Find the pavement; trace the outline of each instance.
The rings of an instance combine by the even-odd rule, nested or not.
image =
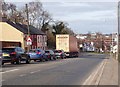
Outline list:
[[[106,85],[118,87],[118,61],[115,59],[114,58],[110,58],[110,56],[108,56],[100,63],[102,64],[99,64],[96,68],[91,74],[83,85]]]
[[[118,61],[117,60],[113,58],[109,58],[108,60],[107,58],[106,64],[103,71],[101,78],[99,82],[99,85],[118,85]]]

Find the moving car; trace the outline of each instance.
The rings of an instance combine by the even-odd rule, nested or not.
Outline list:
[[[34,60],[34,61],[38,60],[43,61],[48,59],[45,57],[45,51],[41,49],[32,49],[27,53],[30,57],[30,60]]]
[[[53,50],[46,50],[45,52],[45,56],[50,60],[56,60],[55,54]]]
[[[30,63],[30,59],[29,55],[25,53],[24,49],[23,49],[20,47],[4,47],[6,48],[2,48],[2,64],[6,63],[7,62],[11,62],[11,64],[15,64],[14,63],[19,64],[22,62],[20,61],[25,61],[27,64]]]
[[[62,58],[62,59],[66,58],[66,55],[63,50],[55,50],[54,52],[56,57],[58,58]]]

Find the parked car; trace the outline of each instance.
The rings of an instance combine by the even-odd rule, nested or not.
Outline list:
[[[58,58],[62,58],[62,59],[66,58],[66,55],[64,51],[62,50],[55,50],[54,52],[56,57]]]
[[[30,58],[30,60],[34,60],[34,61],[38,60],[43,61],[48,59],[45,57],[45,51],[41,49],[32,49],[26,54],[29,54]]]
[[[20,47],[4,47],[6,48],[2,48],[2,64],[6,63],[7,62],[11,62],[11,64],[14,64],[16,61],[16,64],[20,64],[22,62],[20,61],[25,61],[27,64],[30,63],[30,59],[29,55],[25,53],[25,50]]]
[[[45,53],[46,57],[50,60],[54,60],[52,59],[56,60],[55,54],[53,50],[46,50]]]

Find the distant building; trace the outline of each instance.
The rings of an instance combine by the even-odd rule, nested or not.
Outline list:
[[[90,50],[94,50],[99,52],[100,50],[101,49],[106,52],[109,51],[110,51],[111,46],[112,42],[112,35],[111,34],[107,34],[95,33],[91,33],[87,34],[80,34],[76,36],[78,38],[79,42],[79,44],[84,44],[84,50],[88,50],[86,49]],[[91,41],[92,43],[95,45],[91,45]],[[115,43],[116,42],[112,43],[115,44]]]

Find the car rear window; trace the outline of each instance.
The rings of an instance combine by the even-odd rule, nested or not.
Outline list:
[[[35,50],[31,50],[28,52],[35,52]]]
[[[37,50],[33,49],[28,52],[42,52],[42,50]]]
[[[51,53],[49,51],[45,51],[45,53]]]
[[[15,49],[13,48],[2,48],[2,52],[6,52],[10,53],[15,51]]]
[[[63,51],[60,50],[56,50],[55,53],[59,53]]]

